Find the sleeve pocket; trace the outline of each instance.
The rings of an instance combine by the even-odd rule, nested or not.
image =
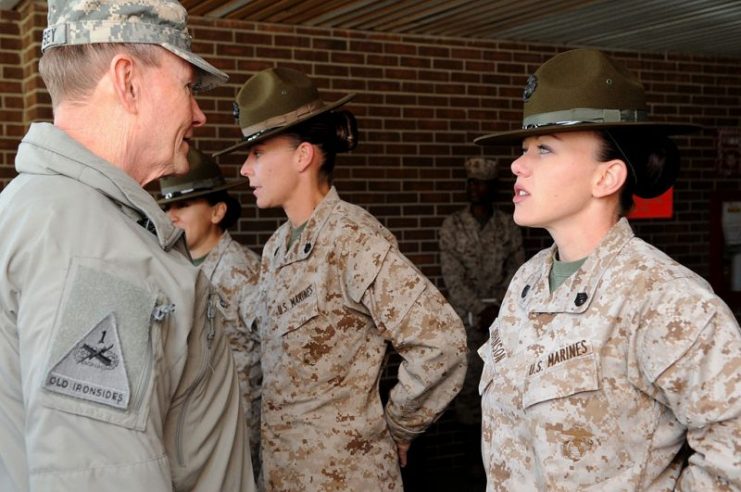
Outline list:
[[[157,293],[128,279],[125,267],[94,259],[75,258],[70,266],[55,320],[54,336],[50,347],[42,384],[41,401],[45,407],[87,417],[136,430],[144,430],[146,426],[155,370],[155,359],[161,355],[160,323],[151,316],[156,306],[167,304]]]
[[[530,377],[526,382],[523,398],[523,407],[526,409],[534,405],[551,400],[565,398],[579,393],[599,390],[600,386],[599,382],[597,356],[593,353],[561,362],[556,365]]]

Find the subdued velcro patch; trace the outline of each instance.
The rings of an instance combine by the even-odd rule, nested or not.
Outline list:
[[[153,316],[164,318],[168,300],[158,292],[157,288],[141,282],[136,271],[128,267],[125,261],[115,262],[92,258],[74,258],[70,265],[63,294],[60,301],[43,381],[39,382],[43,389],[43,406],[133,429],[144,430],[147,424],[157,351],[161,349],[159,332],[163,321],[153,321]],[[123,391],[128,387],[128,397]]]
[[[127,409],[130,398],[130,388],[115,316],[111,312],[75,343],[48,373],[44,385],[47,390],[121,409]]]

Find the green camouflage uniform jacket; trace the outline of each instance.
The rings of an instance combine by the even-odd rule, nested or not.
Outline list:
[[[550,294],[548,280],[555,247],[540,252],[519,270],[510,286],[499,316],[490,329],[490,340],[479,351],[486,364],[481,381],[483,421],[483,456],[488,478],[488,490],[700,491],[741,490],[741,332],[733,315],[702,278],[635,236],[626,219],[621,219],[574,275]],[[693,452],[684,468],[680,451],[686,439]]]
[[[334,187],[314,211],[299,239],[287,250],[291,224],[283,224],[265,245],[262,258],[261,293],[264,297],[259,327],[262,343],[263,393],[262,434],[263,474],[266,491],[402,491],[402,485],[395,441],[409,441],[421,433],[440,415],[459,390],[465,373],[465,333],[460,320],[440,293],[398,250],[393,235],[365,210],[340,200]],[[377,388],[389,342],[404,359],[384,410]]]

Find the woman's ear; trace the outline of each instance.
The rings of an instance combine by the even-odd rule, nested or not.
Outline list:
[[[225,216],[227,212],[227,204],[223,202],[220,202],[213,206],[212,205],[211,220],[211,224],[218,224],[222,221]]]
[[[308,142],[301,142],[295,151],[297,171],[301,173],[305,171],[309,168],[317,154],[317,150],[314,145]]]
[[[601,198],[615,194],[619,192],[628,177],[627,166],[622,160],[616,159],[605,162],[599,163],[595,174],[595,178],[592,187],[592,194],[596,197]]]

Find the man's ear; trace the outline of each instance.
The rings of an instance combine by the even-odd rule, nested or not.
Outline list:
[[[310,167],[317,153],[317,150],[315,146],[308,142],[303,142],[295,149],[296,167],[297,170],[300,174]]]
[[[109,68],[109,71],[113,86],[113,90],[118,98],[121,105],[126,111],[135,113],[141,98],[141,83],[140,78],[141,72],[133,57],[125,53],[120,53],[112,58]]]
[[[595,173],[595,178],[592,187],[592,195],[599,198],[611,195],[619,192],[628,177],[627,166],[622,160],[614,159],[610,161],[599,163]]]
[[[225,216],[227,212],[227,206],[225,202],[220,202],[212,207],[211,220],[212,224],[218,224],[222,221]]]

